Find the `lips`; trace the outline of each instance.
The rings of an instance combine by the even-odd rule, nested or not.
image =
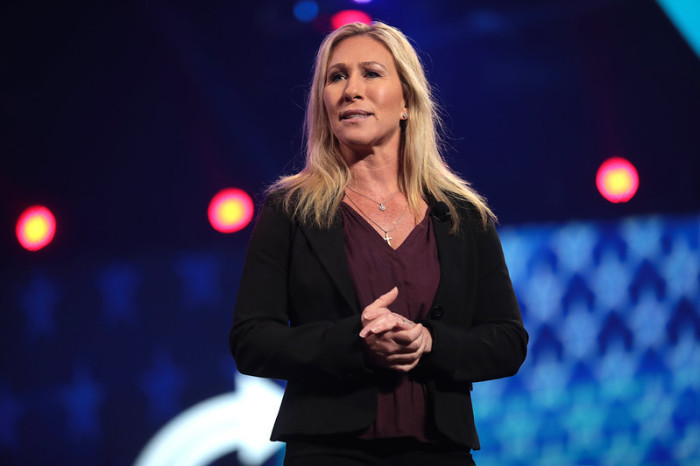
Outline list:
[[[340,114],[340,120],[349,120],[366,118],[368,116],[372,115],[372,113],[362,110],[346,110]]]

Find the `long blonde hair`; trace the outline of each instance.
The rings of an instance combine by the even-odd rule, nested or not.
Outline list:
[[[306,153],[305,167],[297,174],[282,177],[269,188],[269,192],[283,192],[284,209],[302,222],[324,228],[330,227],[341,203],[350,177],[350,170],[340,151],[339,142],[332,132],[323,99],[328,62],[335,47],[344,39],[360,35],[366,35],[382,43],[393,56],[402,87],[410,118],[401,122],[401,139],[398,186],[405,195],[414,214],[418,214],[421,199],[426,195],[446,204],[453,221],[453,232],[459,228],[459,214],[455,205],[455,199],[464,199],[475,207],[484,226],[489,218],[496,219],[484,200],[469,184],[449,168],[440,152],[442,146],[439,132],[442,128],[442,122],[422,65],[416,51],[402,32],[381,22],[375,22],[371,26],[361,23],[348,24],[334,31],[325,38],[317,52],[312,83],[308,99],[304,124]]]

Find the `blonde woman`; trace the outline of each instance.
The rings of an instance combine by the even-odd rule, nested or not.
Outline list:
[[[470,450],[480,449],[471,406],[472,383],[516,374],[525,357],[528,339],[505,264],[492,213],[483,199],[445,164],[440,152],[440,122],[426,76],[414,48],[399,30],[379,22],[369,26],[355,22],[328,35],[318,50],[306,114],[306,165],[299,173],[281,178],[271,189],[251,237],[236,304],[229,346],[240,371],[250,375],[288,380],[284,396],[271,438],[287,442],[285,465],[453,465],[473,464]]]

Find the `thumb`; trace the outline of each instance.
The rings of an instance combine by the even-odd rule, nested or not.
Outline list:
[[[398,289],[395,285],[391,290],[377,298],[372,304],[371,307],[387,307],[394,302],[397,297],[399,293]]]

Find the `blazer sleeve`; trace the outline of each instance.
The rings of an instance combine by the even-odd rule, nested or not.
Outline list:
[[[446,382],[469,383],[510,376],[516,374],[524,361],[527,350],[528,335],[524,327],[519,307],[508,272],[499,238],[493,222],[489,221],[486,228],[472,226],[471,233],[461,240],[463,249],[475,253],[468,258],[476,257],[476,261],[470,267],[475,272],[466,274],[476,283],[462,283],[459,290],[453,290],[456,299],[447,301],[446,306],[452,308],[444,310],[446,318],[440,319],[434,314],[423,323],[431,330],[433,338],[432,351],[419,364],[420,370],[428,373],[433,380]],[[465,277],[463,272],[454,275]]]
[[[311,306],[324,306],[327,310],[327,320],[315,320],[290,327],[290,313],[293,306],[297,308],[306,303],[292,303],[290,289],[290,267],[295,253],[294,244],[298,227],[284,212],[280,202],[271,196],[265,201],[249,243],[234,311],[233,326],[229,335],[229,347],[240,372],[255,376],[289,380],[295,378],[355,379],[373,372],[365,364],[359,334],[361,323],[359,315],[340,316],[331,309],[336,304],[332,300],[310,299]],[[303,291],[295,290],[295,296],[304,296]],[[335,290],[323,290],[328,295],[332,295]]]

